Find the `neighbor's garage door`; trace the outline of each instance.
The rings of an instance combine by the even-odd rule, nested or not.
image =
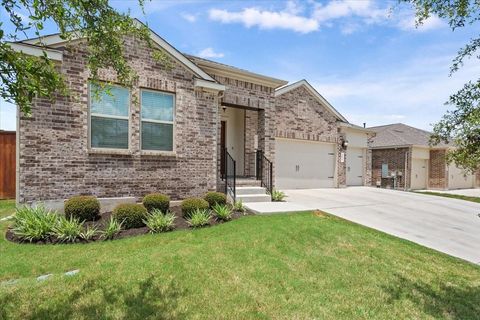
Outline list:
[[[428,160],[424,159],[412,159],[412,166],[411,185],[411,189],[426,189],[427,187],[427,175],[428,171],[427,164]]]
[[[275,185],[277,189],[323,188],[330,187],[334,187],[335,153],[335,145],[327,143],[307,142],[299,140],[292,140],[276,139],[276,146],[275,169]]]
[[[346,176],[346,181],[348,186],[359,186],[363,185],[363,166],[364,168],[363,161],[363,148],[353,147],[349,147],[346,152],[346,165],[347,169]]]
[[[449,174],[449,179],[448,181],[449,189],[457,189],[472,188],[474,185],[474,177],[471,173],[467,173],[463,170],[457,167],[453,164],[452,164],[448,166]]]

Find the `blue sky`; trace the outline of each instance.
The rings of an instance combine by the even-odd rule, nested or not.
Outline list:
[[[434,16],[422,26],[415,28],[413,12],[408,5],[399,5],[395,2],[369,0],[337,1],[153,1],[146,4],[146,16],[139,10],[135,0],[110,1],[118,9],[124,11],[129,9],[132,15],[148,23],[153,30],[181,51],[292,82],[305,78],[352,123],[361,124],[365,122],[370,126],[399,122],[430,130],[430,124],[438,121],[447,108],[443,103],[467,81],[477,79],[480,71],[480,65],[474,61],[468,62],[462,70],[449,77],[449,67],[459,48],[479,32],[478,26],[452,32],[445,22]],[[0,129],[15,129],[15,108],[0,100]],[[55,31],[51,25],[46,30]]]

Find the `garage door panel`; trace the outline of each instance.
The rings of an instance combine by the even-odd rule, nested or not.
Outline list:
[[[276,160],[275,164],[276,168],[275,184],[278,189],[322,188],[334,187],[335,153],[334,144],[306,142],[299,140],[276,140]]]
[[[426,189],[427,187],[427,183],[428,169],[427,165],[428,160],[424,159],[412,159],[412,164],[411,185],[411,189]]]
[[[472,188],[474,185],[474,175],[468,172],[466,172],[460,168],[456,167],[454,164],[450,164],[448,168],[449,174],[449,179],[448,183],[449,185],[449,189],[455,189]]]

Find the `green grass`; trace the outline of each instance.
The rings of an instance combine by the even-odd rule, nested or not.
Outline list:
[[[480,203],[480,197],[467,196],[463,195],[453,194],[437,192],[433,192],[427,191],[429,192],[417,192],[417,193],[429,195],[439,196],[448,198],[452,198],[469,201],[473,202]]]
[[[82,245],[20,245],[0,240],[0,282],[19,278],[15,285],[0,285],[0,319],[292,319],[480,319],[480,271],[479,267],[403,240],[330,216],[316,216],[312,212],[269,216],[248,216],[219,226],[191,231],[181,231]],[[53,272],[53,277],[38,283],[34,277]],[[72,277],[64,277],[61,273],[80,268],[80,273]],[[0,232],[5,233],[6,223],[1,223]]]
[[[15,200],[0,200],[0,218],[13,214],[15,210],[14,205],[15,207]]]

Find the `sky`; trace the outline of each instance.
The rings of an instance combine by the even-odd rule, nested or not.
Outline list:
[[[468,61],[460,71],[449,77],[449,68],[458,50],[480,31],[478,25],[452,31],[446,22],[435,16],[426,21],[423,26],[416,27],[412,8],[407,4],[375,0],[299,1],[147,1],[144,15],[138,6],[136,0],[111,0],[112,6],[145,22],[158,34],[180,51],[228,64],[254,72],[293,82],[304,79],[311,83],[335,108],[353,124],[373,126],[400,122],[430,131],[432,124],[438,121],[448,108],[443,103],[469,80],[476,80],[480,72],[480,65],[474,61]],[[0,99],[0,129],[15,130],[15,107]],[[47,25],[46,31],[55,32],[54,25]],[[0,22],[6,18],[3,10],[0,14]],[[23,15],[27,18],[26,12],[18,12]]]

